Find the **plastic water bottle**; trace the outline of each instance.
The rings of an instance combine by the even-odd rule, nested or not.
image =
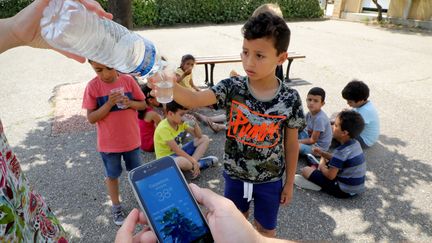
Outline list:
[[[152,42],[129,30],[119,24],[105,18],[101,18],[93,12],[86,9],[80,2],[72,0],[51,0],[48,6],[44,9],[43,16],[40,23],[41,29],[41,34],[47,43],[53,47],[81,56],[115,69],[124,73],[139,74],[143,77],[151,76],[161,68],[161,59],[157,49]]]

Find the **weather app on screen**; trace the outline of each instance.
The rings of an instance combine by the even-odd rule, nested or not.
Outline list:
[[[201,236],[207,233],[207,229],[198,209],[194,205],[194,203],[190,197],[177,173],[176,168],[169,167],[150,176],[145,179],[137,181],[136,183],[141,195],[146,198],[145,203],[150,215],[153,220],[153,225],[160,234],[162,239],[167,242],[190,242],[195,240]]]

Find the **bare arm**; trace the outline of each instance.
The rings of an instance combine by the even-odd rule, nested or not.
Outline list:
[[[151,111],[149,112],[150,120],[154,122],[155,126],[155,127],[159,124],[161,120],[161,116],[156,112],[155,111]]]
[[[338,168],[332,167],[328,167],[326,161],[322,159],[320,162],[318,169],[322,172],[324,176],[328,178],[330,180],[334,180],[336,177],[339,170]]]
[[[29,46],[37,48],[49,48],[59,52],[68,57],[76,60],[80,62],[84,62],[85,58],[66,52],[57,50],[49,46],[41,36],[40,21],[43,11],[50,1],[51,0],[36,0],[12,17],[7,19],[1,19],[0,22],[0,45],[0,53],[12,48],[20,46]],[[97,1],[93,0],[79,0],[87,9],[94,12],[98,15],[112,20],[112,14],[106,13]]]
[[[314,130],[309,138],[301,139],[299,141],[300,143],[305,144],[315,144],[318,140],[321,132],[320,131],[316,131]]]
[[[147,108],[147,104],[144,100],[142,101],[138,101],[130,100],[128,97],[124,97],[123,104],[130,108],[137,110],[143,110]]]
[[[202,137],[202,130],[200,128],[199,124],[196,122],[194,126],[195,127],[188,127],[186,130],[190,133],[196,138],[198,138],[198,139]]]
[[[298,134],[298,129],[284,128],[284,144],[285,166],[285,170],[286,168],[285,174],[286,178],[285,182],[281,196],[281,204],[284,205],[288,204],[292,200],[294,177],[296,170],[298,158],[299,151]]]
[[[332,156],[332,154],[328,152],[323,151],[319,148],[317,147],[313,147],[312,150],[313,153],[326,159],[327,160],[331,160]]]
[[[112,107],[123,100],[123,96],[119,93],[113,93],[109,95],[108,100],[104,105],[95,110],[87,110],[87,118],[90,123],[93,124],[101,120],[106,117],[109,113]]]
[[[195,92],[189,89],[185,88],[180,85],[176,83],[174,83],[173,90],[174,98],[176,102],[186,107],[190,108],[194,108],[208,106],[216,103],[217,102],[215,94],[211,90],[207,89],[200,92]]]

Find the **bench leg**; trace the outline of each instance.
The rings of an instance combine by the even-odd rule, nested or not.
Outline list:
[[[214,86],[214,82],[213,78],[214,68],[215,64],[210,64],[210,82],[209,87],[210,87]]]
[[[205,81],[204,81],[207,86],[208,84],[208,80],[209,82],[208,77],[208,64],[203,65],[205,66]]]
[[[290,71],[290,67],[293,61],[293,59],[288,59],[288,63],[286,73],[285,82],[291,82],[289,75]]]

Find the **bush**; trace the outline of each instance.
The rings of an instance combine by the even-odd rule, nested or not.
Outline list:
[[[133,21],[134,27],[153,26],[162,26],[188,23],[186,24],[209,23],[224,23],[244,21],[251,15],[255,8],[264,3],[268,2],[268,0],[132,0]],[[318,18],[322,16],[323,12],[320,7],[318,0],[269,0],[279,4],[286,19],[299,18]],[[0,0],[0,18],[11,17],[33,1],[31,0]],[[108,0],[98,0],[106,10]]]
[[[17,13],[22,9],[34,1],[32,0],[0,0],[0,18],[7,18],[13,16]]]

